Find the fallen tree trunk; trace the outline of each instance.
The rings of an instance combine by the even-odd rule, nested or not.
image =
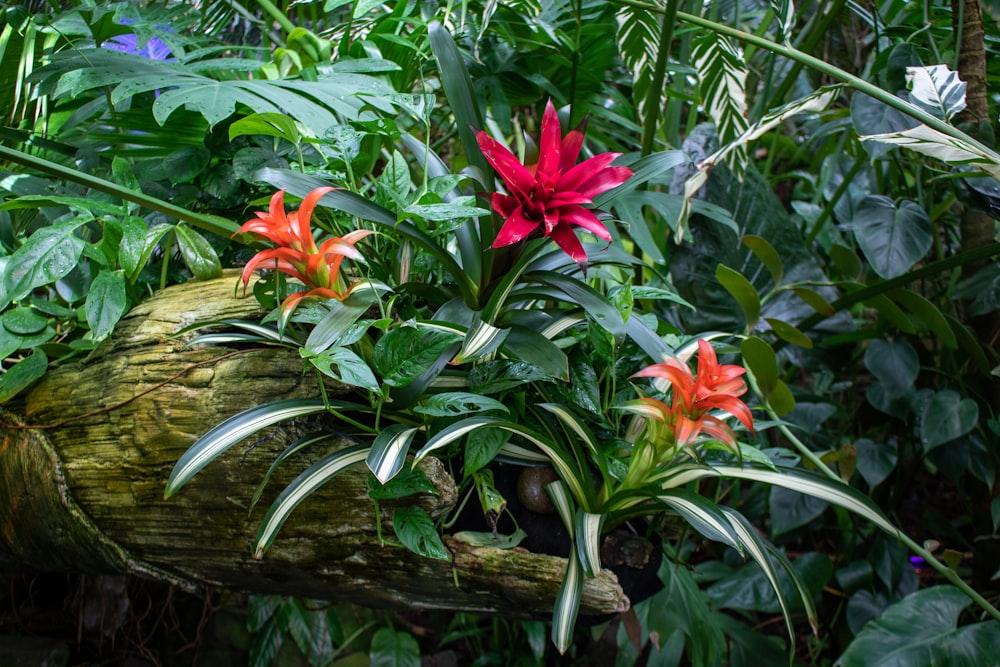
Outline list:
[[[175,462],[198,437],[227,417],[255,405],[284,398],[318,396],[315,376],[302,373],[302,361],[294,351],[276,348],[243,351],[203,346],[184,347],[189,338],[174,335],[193,322],[260,316],[254,300],[233,298],[234,277],[169,288],[133,310],[108,342],[85,361],[51,370],[15,409],[1,416],[5,424],[0,456],[0,569],[8,571],[61,571],[135,574],[192,589],[208,586],[336,600],[343,599],[370,606],[460,610],[525,615],[549,613],[567,567],[564,559],[514,550],[477,547],[446,537],[451,561],[432,560],[380,541],[374,506],[366,494],[366,469],[349,470],[298,506],[263,559],[252,559],[250,544],[271,499],[302,469],[329,451],[304,452],[276,472],[261,503],[249,512],[251,495],[289,436],[277,435],[233,447],[169,500],[162,498],[166,479]],[[626,610],[630,603],[612,573],[605,571],[585,584],[581,612],[605,614]],[[429,459],[425,471],[438,491],[416,501],[434,517],[449,511],[458,500],[454,482],[439,462]],[[381,523],[391,522],[392,504],[381,503]]]

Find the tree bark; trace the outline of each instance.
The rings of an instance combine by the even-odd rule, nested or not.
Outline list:
[[[294,351],[278,348],[242,351],[208,346],[184,347],[191,335],[175,336],[180,329],[198,321],[260,316],[254,300],[233,298],[234,276],[169,288],[133,310],[122,322],[113,337],[85,361],[51,370],[15,409],[0,416],[5,424],[0,449],[0,570],[138,574],[193,590],[207,585],[260,593],[279,593],[393,608],[447,609],[529,616],[549,613],[565,572],[565,559],[513,550],[473,546],[446,536],[451,561],[432,560],[380,541],[375,507],[366,492],[367,469],[348,470],[304,501],[293,513],[262,560],[252,559],[249,545],[271,500],[296,474],[330,450],[305,452],[277,469],[260,503],[250,511],[252,493],[291,436],[283,433],[238,445],[210,464],[172,498],[163,500],[164,483],[175,462],[200,435],[238,411],[277,399],[318,395],[317,382]],[[582,613],[602,614],[624,611],[630,604],[613,573],[606,571],[585,583]],[[429,459],[424,470],[438,491],[415,500],[434,517],[452,510],[459,494],[441,462]],[[381,525],[391,525],[393,504],[381,503]]]

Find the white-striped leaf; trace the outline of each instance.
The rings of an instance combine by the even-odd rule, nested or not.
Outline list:
[[[566,484],[560,480],[556,480],[545,485],[545,491],[551,500],[558,515],[566,528],[571,540],[576,536],[576,526],[575,522],[576,510],[573,499]]]
[[[567,561],[567,569],[557,597],[553,614],[551,638],[553,643],[562,655],[571,645],[572,636],[582,595],[583,581],[583,571],[575,549],[571,549]]]
[[[770,4],[778,22],[781,42],[786,44],[790,41],[793,28],[795,24],[795,9],[792,0],[771,0]]]
[[[508,440],[501,449],[498,454],[498,458],[504,458],[509,460],[514,463],[526,463],[531,464],[548,461],[548,457],[535,449],[521,446]]]
[[[596,439],[584,422],[577,418],[569,409],[562,405],[551,403],[541,403],[539,406],[556,416],[562,424],[566,427],[581,441],[585,444],[592,459],[606,481],[610,481],[607,463],[601,448]]]
[[[733,149],[724,157],[739,179],[743,177],[748,161],[746,143],[736,144],[736,140],[748,129],[746,94],[746,80],[748,69],[741,50],[729,37],[706,29],[695,34],[692,46],[692,60],[697,72],[701,101],[707,115],[717,128],[720,145],[733,145]]]
[[[288,485],[270,507],[256,535],[253,555],[255,559],[260,559],[273,542],[279,530],[289,515],[300,503],[317,489],[346,468],[364,461],[370,448],[366,445],[355,445],[333,453],[317,462],[305,470]]]
[[[568,484],[577,502],[586,507],[590,506],[590,500],[593,493],[588,475],[578,472],[571,458],[559,448],[536,433],[519,425],[488,416],[474,416],[455,422],[431,438],[414,457],[414,466],[431,453],[456,441],[477,429],[489,426],[509,431],[529,441],[545,454],[562,479]]]
[[[718,465],[712,467],[722,476],[766,483],[809,495],[844,508],[869,520],[894,538],[900,533],[869,498],[853,488],[841,482],[801,471],[787,469],[780,472],[756,468]]]
[[[455,363],[461,363],[482,358],[498,349],[504,341],[509,333],[509,329],[502,329],[480,320],[476,322],[470,328],[464,339],[462,349],[455,359]]]
[[[587,320],[581,311],[574,311],[554,319],[541,330],[541,334],[545,337],[551,340],[568,329]]]
[[[264,477],[257,487],[251,500],[249,511],[251,512],[256,505],[263,493],[263,491],[274,472],[280,464],[295,454],[309,447],[324,441],[331,440],[337,437],[328,432],[323,431],[306,435],[294,441],[286,447],[270,466]]]
[[[764,541],[750,524],[739,512],[727,507],[721,507],[723,512],[730,523],[737,537],[745,547],[747,552],[758,564],[774,590],[785,619],[789,635],[794,647],[794,639],[795,635],[789,606],[781,587],[769,556],[774,556],[785,569],[799,593],[814,633],[818,631],[816,611],[809,591],[799,577],[796,571],[782,554]]]
[[[385,428],[378,434],[369,451],[366,460],[367,466],[381,484],[385,484],[399,473],[403,466],[411,443],[418,429],[417,427],[410,427],[400,424],[394,424]]]
[[[601,533],[606,515],[602,513],[593,513],[577,510],[575,520],[576,527],[574,532],[577,552],[584,574],[588,577],[596,576],[601,570],[600,544]]]
[[[267,427],[282,421],[326,411],[326,405],[322,399],[288,399],[259,406],[246,410],[222,422],[196,441],[180,458],[175,465],[168,479],[164,494],[166,499],[178,490],[206,465],[242,440]]]
[[[660,49],[670,47],[662,44],[660,37],[662,30],[660,22],[664,19],[660,14],[644,9],[622,6],[616,15],[619,52],[625,67],[632,73],[633,83],[633,99],[639,112],[640,118],[647,118],[651,112],[659,109],[665,91],[653,90],[651,84]]]
[[[726,516],[717,505],[703,496],[689,490],[676,488],[666,491],[656,496],[656,499],[675,511],[697,531],[708,539],[726,544],[732,547],[742,554],[743,548]]]
[[[984,151],[969,143],[955,138],[922,124],[904,131],[860,136],[861,141],[874,141],[904,147],[954,165],[968,165],[973,166],[996,178],[1000,178],[1000,161],[995,153]]]
[[[321,353],[337,343],[340,339],[368,309],[370,304],[366,304],[355,306],[348,306],[339,301],[331,300],[328,306],[330,311],[312,330],[305,344],[306,349],[315,354]]]

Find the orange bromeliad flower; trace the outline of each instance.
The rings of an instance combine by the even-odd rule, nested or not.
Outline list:
[[[273,268],[297,279],[311,289],[292,294],[283,301],[281,308],[288,315],[302,299],[310,298],[343,300],[351,290],[344,289],[340,277],[340,267],[344,258],[363,261],[363,255],[353,246],[357,241],[374,232],[367,230],[355,230],[343,236],[327,239],[317,246],[310,224],[313,211],[320,198],[336,188],[322,187],[313,190],[304,198],[298,210],[286,213],[284,207],[284,191],[279,190],[272,196],[268,212],[256,212],[257,217],[244,223],[237,233],[252,233],[272,241],[279,247],[258,252],[244,267],[241,278],[245,289],[255,268]]]
[[[611,235],[592,211],[582,207],[593,203],[592,198],[625,182],[633,173],[629,167],[609,165],[621,154],[609,152],[597,155],[579,164],[575,164],[583,145],[585,122],[563,137],[555,108],[550,99],[543,115],[538,164],[525,166],[504,146],[482,131],[477,134],[477,141],[482,152],[504,182],[509,194],[493,193],[490,204],[505,220],[492,245],[496,248],[513,244],[532,236],[544,235],[552,238],[582,269],[586,269],[587,257],[582,245],[573,230],[573,226],[579,226],[605,241],[611,241]]]
[[[709,413],[714,410],[720,410],[735,417],[753,433],[753,419],[750,409],[740,398],[748,389],[742,377],[746,370],[738,365],[719,364],[714,349],[706,340],[698,339],[698,367],[696,376],[687,365],[675,359],[668,359],[664,363],[651,365],[631,377],[652,377],[669,383],[672,397],[671,406],[652,398],[643,398],[627,403],[625,408],[652,419],[648,427],[652,440],[670,442],[682,448],[692,444],[702,433],[729,446],[736,445],[735,435],[731,427],[720,418]]]

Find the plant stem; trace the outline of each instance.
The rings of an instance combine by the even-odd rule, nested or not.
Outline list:
[[[995,242],[988,245],[962,252],[942,260],[936,261],[897,277],[875,283],[849,293],[831,303],[834,310],[839,311],[870,298],[901,287],[918,280],[938,274],[951,269],[1000,255],[1000,242]],[[797,326],[801,331],[808,331],[828,316],[820,313],[815,313],[800,322]],[[782,346],[782,340],[775,345],[776,350]]]
[[[679,0],[668,0],[662,19],[662,26],[656,62],[649,90],[649,98],[646,105],[646,115],[644,119],[644,128],[641,147],[641,155],[646,156],[652,152],[657,126],[657,119],[662,109],[662,91],[677,12]],[[655,98],[656,104],[652,104]]]
[[[257,0],[258,6],[274,19],[282,28],[287,34],[296,28],[295,26],[280,9],[269,0]]]
[[[994,618],[1000,621],[1000,611],[975,590],[951,569],[900,529],[896,529],[896,537],[914,553],[922,558],[944,577]],[[802,442],[783,423],[779,423],[778,428],[787,439],[794,445],[796,449],[812,461],[818,464],[819,469],[828,477],[841,484],[847,485]],[[764,406],[770,416],[777,420],[777,416],[765,400]]]
[[[47,174],[62,179],[67,180],[171,216],[201,229],[226,237],[233,236],[238,230],[240,226],[224,218],[196,213],[149,195],[62,165],[13,149],[0,145],[0,158]]]
[[[788,45],[783,45],[761,37],[691,14],[677,11],[677,19],[731,37],[745,43],[751,44],[811,67],[843,82],[858,91],[868,95],[897,110],[944,134],[967,144],[992,162],[1000,166],[1000,155],[969,135],[891,93],[848,72]],[[661,14],[666,11],[663,7],[638,0],[615,0],[620,4],[643,9]]]

